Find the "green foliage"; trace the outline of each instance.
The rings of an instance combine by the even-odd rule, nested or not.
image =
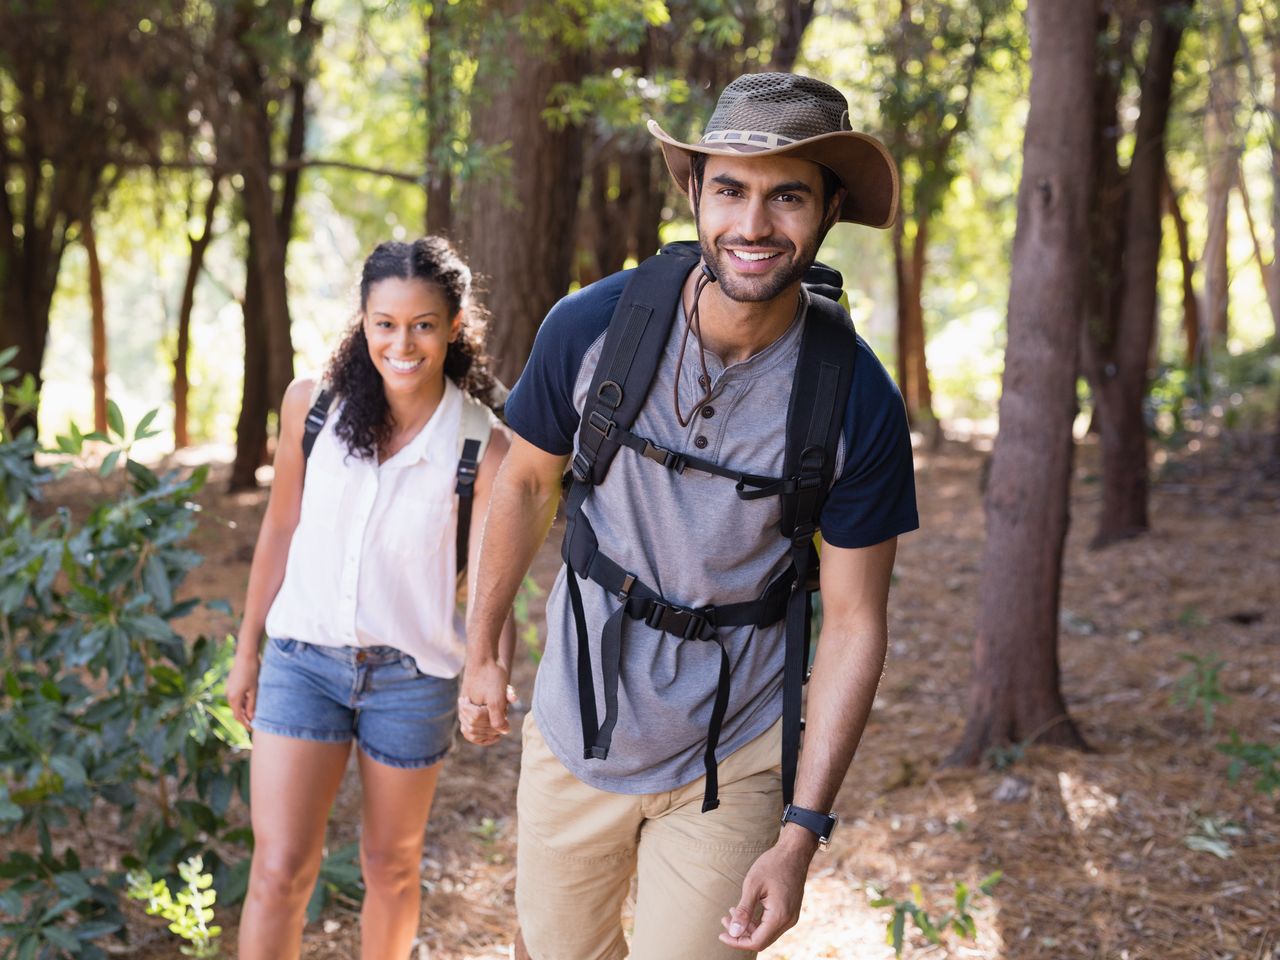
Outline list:
[[[205,480],[205,471],[161,476],[127,457],[129,446],[150,434],[150,416],[129,432],[118,410],[111,412],[110,436],[79,433],[59,438],[59,452],[80,458],[94,441],[108,448],[97,472],[119,478],[127,486],[117,499],[96,505],[81,522],[62,509],[40,520],[31,509],[51,471],[31,459],[36,449],[30,432],[0,438],[0,629],[6,667],[0,692],[0,836],[34,833],[41,845],[37,855],[13,848],[0,867],[5,922],[0,929],[16,956],[103,957],[95,941],[122,927],[116,900],[124,875],[86,863],[90,831],[111,830],[133,840],[125,866],[166,874],[173,865],[202,852],[215,875],[229,877],[234,872],[218,851],[235,851],[245,836],[225,819],[234,792],[247,793],[246,733],[232,720],[221,690],[232,656],[231,644],[205,637],[187,643],[172,625],[200,602],[177,597],[185,576],[202,558],[182,544],[196,526],[193,497]],[[5,390],[6,405],[22,399]]]
[[[1257,790],[1271,795],[1280,789],[1280,745],[1272,745],[1261,742],[1243,742],[1237,731],[1232,731],[1230,742],[1219,745],[1217,749],[1233,759],[1228,769],[1228,777],[1233,783],[1239,780],[1247,768],[1252,770],[1256,779],[1255,785]]]
[[[518,636],[523,642],[532,663],[539,664],[542,654],[541,640],[536,624],[532,622],[529,606],[531,600],[542,596],[543,592],[532,577],[525,575],[513,605],[513,612]]]
[[[919,931],[931,945],[941,945],[948,929],[963,938],[972,939],[976,937],[977,925],[972,913],[972,892],[966,883],[957,881],[954,886],[953,908],[936,917],[931,917],[925,906],[921,886],[916,883],[911,884],[912,899],[896,900],[885,895],[882,889],[872,886],[867,891],[871,907],[891,909],[892,913],[886,924],[886,942],[892,946],[898,958],[903,953],[907,918],[911,919]],[[977,891],[988,897],[1002,877],[1002,871],[995,871],[979,882]]]
[[[1229,702],[1230,697],[1221,690],[1220,671],[1224,662],[1215,654],[1209,654],[1203,657],[1184,652],[1178,657],[1190,665],[1188,672],[1176,682],[1171,699],[1172,703],[1190,709],[1200,708],[1203,712],[1203,724],[1206,731],[1213,729],[1215,711],[1218,705]]]
[[[144,870],[129,873],[127,877],[129,898],[146,902],[146,912],[152,916],[160,916],[169,921],[169,930],[187,942],[178,949],[183,956],[210,959],[222,956],[216,941],[222,932],[219,926],[210,924],[214,917],[213,905],[216,901],[216,891],[212,889],[213,876],[204,872],[202,857],[195,856],[178,865],[179,876],[185,885],[174,897],[165,879],[155,880]]]
[[[364,897],[364,888],[359,860],[359,843],[351,843],[331,852],[326,852],[315,887],[307,907],[306,915],[308,922],[314,922],[331,904],[340,903],[352,909],[358,909]]]
[[[1024,759],[1026,750],[1030,743],[1030,740],[1022,742],[990,746],[984,753],[984,759],[993,770],[1000,771],[1008,770]]]

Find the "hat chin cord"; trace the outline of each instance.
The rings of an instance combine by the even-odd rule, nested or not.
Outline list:
[[[711,380],[706,361],[706,353],[700,330],[699,302],[701,294],[708,284],[717,282],[717,276],[704,258],[701,262],[700,273],[695,285],[692,306],[687,315],[676,366],[676,374],[673,385],[673,399],[676,416],[682,428],[687,427],[700,410],[711,398]],[[699,384],[703,392],[701,397],[690,411],[687,417],[681,411],[679,388],[684,359],[689,335],[692,330],[698,347],[701,372]]]

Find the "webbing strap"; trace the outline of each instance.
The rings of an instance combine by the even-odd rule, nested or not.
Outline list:
[[[472,508],[476,479],[478,471],[481,440],[474,438],[467,438],[463,443],[457,467],[455,492],[458,497],[455,550],[457,576],[461,578],[467,569]]]
[[[605,336],[600,358],[593,375],[578,434],[578,448],[572,463],[573,476],[581,483],[600,483],[620,447],[616,439],[588,426],[596,413],[629,429],[644,404],[667,342],[685,279],[697,263],[696,259],[660,255],[646,259],[634,272],[624,288]]]
[[[730,664],[728,652],[716,628],[730,626],[769,626],[785,617],[794,574],[790,568],[768,585],[760,599],[717,606],[691,608],[672,603],[600,551],[594,532],[583,514],[573,516],[563,549],[567,582],[578,640],[577,677],[585,759],[607,759],[618,715],[617,701],[625,619],[640,620],[653,629],[680,639],[716,642],[721,652],[719,675],[704,755],[706,784],[702,809],[705,813],[719,806],[716,751],[730,691]],[[601,674],[605,711],[603,723],[598,721],[588,632],[577,578],[589,579],[623,601],[602,627],[600,642]]]
[[[332,403],[333,397],[331,392],[326,388],[321,387],[315,395],[314,401],[309,409],[304,421],[304,430],[301,444],[304,457],[304,461],[308,460],[317,438],[327,419]]]
[[[779,494],[787,485],[787,480],[745,473],[690,454],[664,448],[608,419],[597,410],[588,419],[589,432],[610,440],[678,474],[692,470],[733,480],[740,497],[745,500],[757,499],[766,496]]]

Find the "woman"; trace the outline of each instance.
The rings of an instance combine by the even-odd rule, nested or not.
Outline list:
[[[469,302],[470,271],[445,240],[428,236],[411,244],[391,242],[378,245],[363,266],[358,319],[331,359],[326,384],[336,401],[304,457],[304,424],[317,392],[312,380],[295,380],[284,396],[274,482],[254,554],[235,660],[226,687],[236,719],[253,728],[250,804],[255,846],[239,938],[240,960],[299,957],[305,909],[319,870],[326,822],[355,739],[363,790],[361,856],[366,892],[362,914],[362,955],[366,960],[408,957],[419,920],[422,838],[443,758],[452,745],[464,642],[455,602],[455,481],[464,393],[486,398],[494,385],[481,353],[484,315]],[[495,471],[509,444],[500,429],[494,429],[476,479],[473,517],[482,518]],[[480,523],[471,523],[470,557],[478,556]],[[260,665],[259,644],[265,630],[270,639]],[[508,623],[507,660],[514,633]]]

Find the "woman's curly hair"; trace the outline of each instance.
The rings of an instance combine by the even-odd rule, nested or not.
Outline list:
[[[445,374],[462,390],[489,404],[496,381],[488,368],[489,359],[484,350],[488,316],[484,308],[470,301],[471,271],[448,242],[438,236],[427,236],[410,243],[391,241],[379,244],[364,262],[360,284],[360,314],[330,359],[326,375],[328,387],[344,400],[334,429],[351,454],[366,459],[376,459],[378,449],[390,438],[391,424],[382,378],[371,360],[362,322],[371,289],[385,279],[418,279],[437,285],[444,294],[451,315],[462,312],[460,334],[448,347],[443,366]]]

